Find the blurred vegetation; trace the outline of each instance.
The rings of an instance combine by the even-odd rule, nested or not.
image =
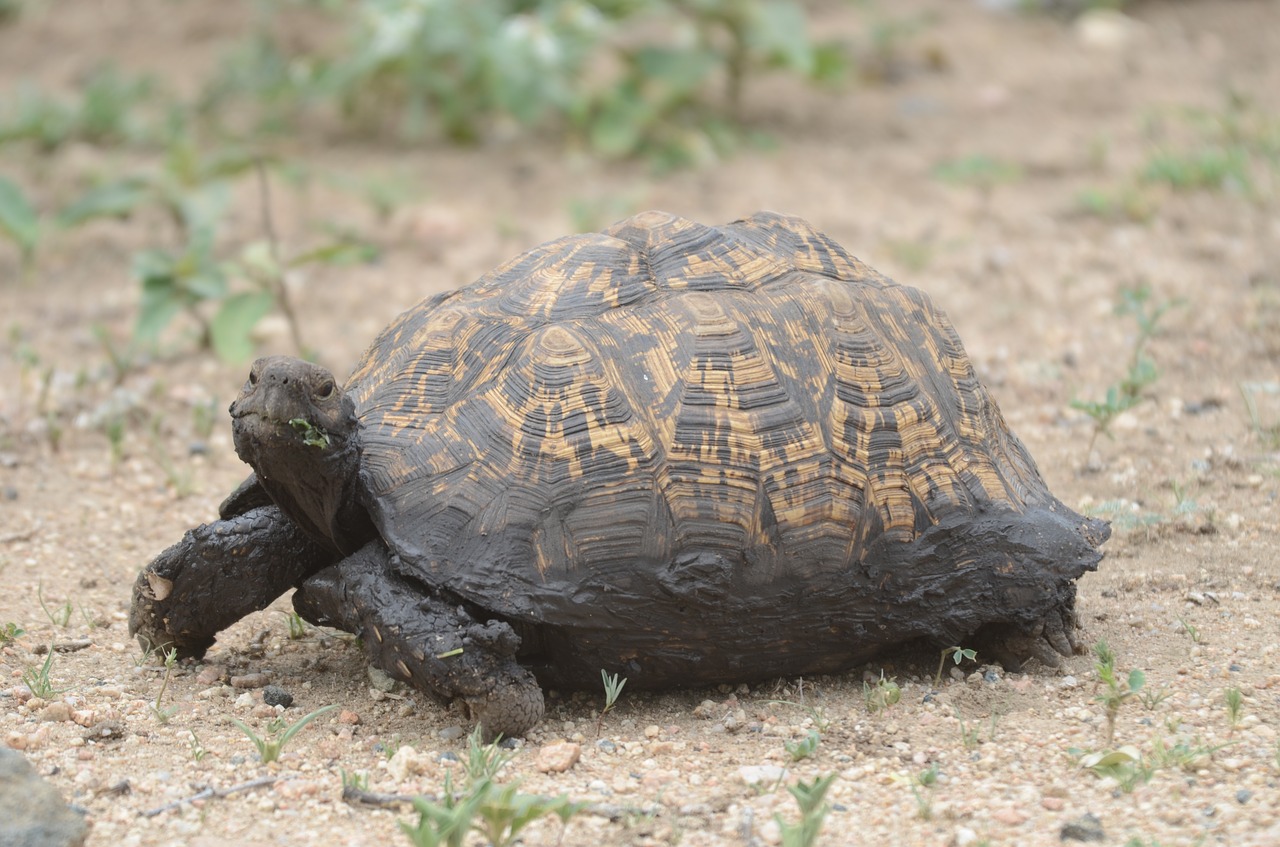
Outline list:
[[[805,13],[795,0],[469,0],[465,3],[418,0],[364,0],[352,3],[308,2],[338,35],[332,47],[303,51],[286,46],[278,20],[269,11],[259,15],[256,32],[230,56],[201,98],[201,113],[217,123],[247,120],[249,131],[287,129],[307,118],[336,121],[347,131],[396,137],[411,143],[435,136],[469,144],[510,128],[558,132],[606,157],[653,156],[670,165],[691,164],[731,150],[742,139],[738,115],[748,78],[775,69],[816,82],[834,82],[846,71],[846,51],[840,44],[810,39]]]
[[[128,154],[102,174],[48,180],[57,164],[0,175],[0,239],[16,247],[27,279],[53,236],[96,220],[144,215],[157,221],[153,243],[135,253],[131,264],[142,293],[133,342],[154,349],[170,328],[184,326],[195,345],[234,362],[252,355],[251,331],[272,310],[286,318],[296,347],[305,352],[284,284],[287,273],[303,264],[370,259],[374,249],[348,234],[328,234],[299,253],[285,251],[272,232],[253,244],[231,243],[225,224],[235,198],[250,196],[247,180],[258,180],[259,217],[269,231],[268,175],[306,184],[318,175],[288,156],[272,155],[298,137],[329,138],[355,135],[412,144],[428,141],[475,143],[519,133],[539,133],[606,158],[643,157],[662,169],[713,161],[758,138],[744,128],[740,109],[750,80],[767,72],[791,73],[817,85],[844,77],[849,48],[809,37],[806,13],[794,0],[265,0],[253,4],[252,25],[190,97],[179,97],[161,81],[105,65],[88,72],[71,93],[54,94],[28,81],[0,98],[0,148],[13,145],[43,161],[78,143]],[[360,196],[384,224],[405,196],[403,182],[386,185],[341,175],[319,175],[329,188]],[[19,2],[0,0],[0,25],[11,25],[27,12]],[[573,217],[594,227],[612,209],[581,207]]]

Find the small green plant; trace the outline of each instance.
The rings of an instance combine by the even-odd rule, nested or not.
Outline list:
[[[1137,324],[1138,330],[1129,358],[1127,374],[1120,381],[1109,387],[1102,401],[1072,400],[1072,407],[1084,412],[1094,420],[1095,426],[1087,452],[1091,453],[1100,433],[1112,438],[1111,425],[1119,415],[1142,402],[1142,391],[1157,380],[1159,373],[1155,363],[1146,355],[1145,348],[1157,329],[1158,322],[1171,309],[1181,303],[1177,300],[1153,303],[1151,289],[1145,285],[1137,288],[1121,288],[1120,300],[1114,311],[1117,316],[1132,316]]]
[[[193,730],[189,730],[190,739],[189,740],[189,748],[191,756],[194,761],[199,762],[203,760],[207,754],[207,750],[203,745],[198,736]]]
[[[929,768],[914,775],[911,779],[910,788],[917,807],[917,814],[921,820],[928,821],[932,819],[932,788],[936,785],[938,774],[937,763],[932,763]]]
[[[1132,669],[1124,680],[1118,676],[1115,653],[1105,641],[1100,641],[1094,646],[1095,662],[1095,670],[1104,690],[1095,698],[1104,705],[1107,728],[1107,745],[1112,746],[1114,739],[1115,723],[1122,705],[1130,699],[1136,697],[1145,684],[1145,675],[1140,669]]]
[[[1187,621],[1181,616],[1176,617],[1182,631],[1186,633],[1194,643],[1198,644],[1202,643],[1202,633],[1197,627]]]
[[[177,659],[177,651],[174,647],[164,651],[164,665],[165,671],[160,688],[154,701],[151,705],[151,711],[159,723],[164,724],[177,712],[177,706],[167,707],[162,706],[163,698],[171,678],[172,671]]]
[[[157,415],[151,418],[148,434],[151,445],[150,455],[162,471],[173,490],[176,497],[181,498],[188,496],[193,492],[195,486],[192,471],[189,466],[180,467],[171,457],[162,435],[163,418]]]
[[[901,689],[895,680],[885,678],[882,670],[879,678],[873,685],[864,681],[863,686],[864,705],[871,714],[879,714],[899,702],[901,698]]]
[[[818,730],[810,729],[803,738],[797,741],[784,741],[784,747],[793,762],[798,762],[810,757],[817,751],[821,738]]]
[[[468,735],[467,746],[467,759],[464,765],[470,783],[475,784],[486,780],[491,781],[495,779],[501,769],[510,762],[514,754],[502,748],[498,738],[487,744],[483,742],[483,728],[478,726]]]
[[[795,785],[788,788],[789,793],[794,797],[800,810],[801,816],[799,823],[789,823],[779,813],[775,813],[774,818],[778,826],[783,847],[810,847],[815,844],[831,807],[824,800],[836,777],[835,773],[813,779],[811,783],[800,781]]]
[[[773,704],[791,706],[802,710],[807,713],[812,724],[819,732],[825,732],[829,727],[832,721],[827,716],[824,707],[810,705],[806,703],[786,700],[770,700],[766,703]]]
[[[627,681],[626,678],[622,678],[617,674],[609,674],[602,668],[601,675],[605,698],[605,703],[597,718],[596,735],[600,734],[605,714],[613,709],[621,692]]]
[[[1160,689],[1156,690],[1145,688],[1139,693],[1139,700],[1147,711],[1151,711],[1167,700],[1172,695],[1166,686],[1162,686]]]
[[[305,638],[307,631],[306,623],[296,611],[280,612],[285,618],[288,630],[288,638],[291,640],[299,640]]]
[[[1165,184],[1178,191],[1199,189],[1248,191],[1251,186],[1249,159],[1245,151],[1239,148],[1207,146],[1191,152],[1158,151],[1151,156],[1141,174],[1141,178],[1144,182]]]
[[[25,629],[14,622],[10,621],[5,623],[0,629],[0,645],[12,643],[26,633]]]
[[[1151,760],[1156,769],[1177,768],[1186,772],[1193,772],[1204,766],[1216,752],[1229,746],[1229,743],[1212,746],[1204,746],[1198,737],[1194,741],[1183,738],[1176,738],[1172,743],[1168,743],[1158,735],[1152,742]]]
[[[21,677],[22,681],[35,697],[47,700],[67,689],[58,689],[54,687],[50,676],[54,658],[54,648],[50,644],[43,663],[38,669],[30,667],[23,670]]]
[[[1251,429],[1262,444],[1270,448],[1280,447],[1280,421],[1264,422],[1258,403],[1258,395],[1262,394],[1274,396],[1280,395],[1280,382],[1240,382],[1239,389],[1245,406]]]
[[[935,687],[941,686],[944,667],[948,656],[952,658],[955,666],[959,666],[964,661],[974,661],[977,654],[975,650],[958,646],[953,646],[943,649],[941,653],[938,669],[935,678]]]
[[[962,743],[966,749],[972,749],[977,747],[980,742],[980,735],[978,727],[970,725],[966,722],[960,709],[953,706],[959,725]]]
[[[370,784],[369,775],[367,771],[348,772],[344,769],[340,769],[340,776],[344,792],[350,789],[358,791],[368,792]]]
[[[4,177],[0,177],[0,234],[12,242],[19,250],[24,271],[30,271],[40,239],[40,223],[38,214],[24,192],[14,183]]]
[[[38,583],[37,590],[37,596],[39,604],[46,615],[55,626],[65,628],[69,623],[74,610],[71,600],[67,599],[64,604],[51,610],[44,599],[42,591],[42,583]]]
[[[1240,727],[1243,710],[1243,696],[1241,690],[1236,687],[1228,687],[1224,693],[1224,702],[1228,719],[1229,729],[1232,733]]]
[[[1083,754],[1079,756],[1079,765],[1100,777],[1112,779],[1124,793],[1131,793],[1138,785],[1150,781],[1155,772],[1156,768],[1145,761],[1137,747],[1127,745],[1113,750]]]
[[[313,720],[335,709],[337,705],[330,705],[309,713],[293,724],[286,724],[283,718],[278,717],[268,723],[267,730],[269,737],[263,738],[247,725],[236,718],[231,718],[232,722],[250,739],[259,752],[262,763],[267,764],[277,760],[287,743],[306,725]]]
[[[1018,181],[1022,176],[1022,170],[1018,165],[986,155],[978,154],[941,162],[933,170],[933,176],[940,181],[953,184],[974,186],[985,192],[989,192],[998,184]]]
[[[455,791],[451,773],[446,773],[441,800],[437,803],[420,797],[412,801],[420,816],[416,826],[401,822],[401,827],[412,843],[420,847],[463,847],[468,832],[479,832],[491,847],[508,847],[518,841],[520,832],[532,822],[547,815],[559,816],[562,826],[585,807],[562,796],[550,798],[518,792],[518,783],[502,786],[495,782],[496,772],[510,758],[494,745],[481,745],[479,733],[473,733],[469,740],[469,756],[466,769],[468,778],[465,791]]]

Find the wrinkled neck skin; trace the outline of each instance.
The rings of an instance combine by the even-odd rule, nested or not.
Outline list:
[[[308,533],[345,554],[359,548],[372,534],[368,517],[358,500],[359,429],[351,397],[344,395],[327,369],[290,357],[272,357],[256,361],[244,388],[229,410],[233,420],[233,438],[237,454],[253,468],[261,485],[280,509]]]

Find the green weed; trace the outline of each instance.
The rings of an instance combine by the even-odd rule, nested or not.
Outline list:
[[[1176,617],[1182,631],[1186,633],[1194,643],[1198,644],[1203,643],[1203,637],[1200,629],[1187,621],[1180,615]]]
[[[275,718],[267,724],[268,738],[261,737],[250,727],[236,718],[231,718],[232,722],[248,737],[257,749],[262,763],[267,764],[277,760],[286,745],[306,724],[336,708],[336,705],[330,705],[309,713],[293,724],[286,724],[283,718]]]
[[[1265,422],[1259,409],[1258,396],[1262,394],[1280,397],[1280,383],[1272,382],[1240,382],[1239,387],[1249,421],[1251,430],[1263,445],[1269,448],[1280,447],[1280,420],[1272,422]]]
[[[47,700],[67,689],[59,689],[54,687],[50,676],[55,652],[51,643],[48,649],[43,663],[39,668],[27,667],[21,674],[22,681],[35,697]]]
[[[199,762],[203,760],[207,754],[207,750],[203,745],[198,736],[193,730],[189,730],[189,751],[191,756],[194,761]]]
[[[171,648],[164,651],[164,665],[165,670],[161,686],[154,701],[151,705],[152,714],[160,724],[166,724],[171,717],[177,712],[177,707],[162,707],[163,698],[171,678],[172,671],[177,659],[177,649]]]
[[[942,683],[942,676],[946,660],[950,656],[953,660],[954,665],[958,666],[964,661],[974,661],[977,654],[975,650],[958,646],[952,646],[942,649],[938,668],[935,678],[935,687],[940,687]]]
[[[788,791],[795,799],[802,815],[798,823],[789,823],[779,813],[775,813],[774,818],[778,826],[783,847],[810,847],[815,844],[831,807],[824,800],[836,777],[835,773],[813,779],[811,783],[800,781],[794,786],[788,787]]]
[[[1094,646],[1095,662],[1095,669],[1104,691],[1095,698],[1104,705],[1107,727],[1106,743],[1109,747],[1114,741],[1115,723],[1122,705],[1130,699],[1136,697],[1145,684],[1145,675],[1140,669],[1132,669],[1123,680],[1118,676],[1115,653],[1105,641],[1100,641]]]
[[[1022,169],[1016,164],[985,155],[978,154],[945,161],[935,166],[932,173],[935,179],[947,183],[973,186],[988,192],[997,184],[1015,182],[1022,178]]]
[[[797,741],[784,741],[784,748],[793,762],[798,762],[810,757],[817,751],[821,738],[818,730],[810,729],[803,738]]]
[[[307,633],[306,623],[297,612],[282,612],[281,613],[285,618],[288,630],[288,638],[291,640],[299,640],[305,637]]]
[[[1228,687],[1224,693],[1224,703],[1227,713],[1229,729],[1232,733],[1239,728],[1243,714],[1243,695],[1238,687]]]
[[[53,625],[62,628],[67,628],[74,610],[72,602],[69,598],[61,605],[51,610],[43,595],[42,583],[38,583],[37,590],[37,598],[40,606]]]
[[[1236,148],[1223,148],[1208,147],[1187,153],[1177,153],[1166,151],[1153,153],[1140,175],[1144,182],[1166,184],[1176,190],[1209,189],[1217,190],[1232,189],[1245,192],[1250,186],[1249,160],[1244,150]]]
[[[1086,453],[1091,453],[1098,435],[1103,434],[1113,437],[1109,427],[1119,415],[1142,402],[1142,391],[1157,380],[1159,373],[1154,362],[1146,355],[1145,348],[1156,331],[1160,319],[1171,309],[1180,304],[1180,301],[1153,302],[1150,287],[1142,286],[1137,288],[1121,288],[1120,300],[1113,312],[1118,316],[1130,316],[1136,321],[1138,331],[1130,354],[1127,372],[1120,382],[1110,385],[1103,401],[1089,401],[1073,400],[1071,406],[1088,414],[1096,424]]]
[[[1155,772],[1156,768],[1144,760],[1139,750],[1135,747],[1126,745],[1116,749],[1099,752],[1088,753],[1072,752],[1078,754],[1078,764],[1098,776],[1112,779],[1124,793],[1130,793],[1139,785],[1150,781]]]
[[[597,718],[596,735],[600,734],[604,716],[613,709],[620,694],[627,681],[616,674],[611,675],[602,669],[601,674],[605,697],[605,703]]]
[[[0,645],[8,644],[13,642],[25,634],[26,630],[14,622],[10,621],[5,623],[0,629]]]
[[[877,714],[884,711],[899,702],[901,698],[901,689],[894,679],[886,679],[882,671],[879,679],[873,684],[864,682],[863,687],[864,704],[870,713]]]
[[[451,773],[446,774],[440,803],[417,797],[413,802],[419,816],[416,826],[401,822],[401,827],[412,843],[421,847],[462,847],[468,834],[473,831],[481,834],[488,845],[503,847],[516,843],[522,831],[532,822],[548,815],[559,817],[563,826],[585,806],[561,796],[550,798],[519,792],[518,783],[499,785],[495,780],[497,773],[510,758],[510,754],[500,750],[496,743],[484,745],[478,729],[468,738],[467,783],[465,791],[455,791]]]
[[[938,770],[936,763],[932,763],[929,768],[914,775],[911,779],[910,788],[917,807],[917,814],[921,820],[928,821],[932,819],[932,788],[937,784]]]

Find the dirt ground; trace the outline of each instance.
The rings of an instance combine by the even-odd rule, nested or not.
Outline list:
[[[1143,669],[1146,695],[1121,706],[1113,746],[1130,745],[1155,772],[1128,790],[1081,767],[1072,751],[1108,750],[1096,673],[1088,655],[1019,675],[971,662],[935,688],[936,655],[900,655],[841,676],[656,694],[628,693],[598,722],[602,695],[551,696],[546,721],[520,745],[501,780],[597,805],[569,822],[563,844],[777,844],[775,813],[798,819],[787,783],[837,773],[821,844],[1052,845],[1093,814],[1109,845],[1280,845],[1280,503],[1280,166],[1280,3],[1257,0],[1139,3],[1124,26],[1080,27],[1056,18],[984,12],[976,3],[816,4],[815,26],[855,37],[878,15],[921,24],[895,47],[892,82],[856,83],[830,94],[767,78],[748,89],[747,119],[777,143],[698,170],[656,175],[643,164],[603,164],[543,142],[499,140],[475,150],[296,143],[296,155],[326,170],[398,180],[414,192],[388,224],[342,194],[276,192],[283,241],[302,244],[318,219],[376,234],[385,249],[378,264],[313,270],[294,288],[306,341],[335,372],[345,372],[382,324],[425,295],[461,284],[539,241],[653,207],[716,224],[764,207],[805,217],[882,272],[928,291],[953,319],[980,373],[1058,496],[1077,509],[1110,517],[1115,529],[1099,571],[1081,581],[1079,606],[1087,642],[1109,641],[1123,670]],[[157,717],[164,668],[144,662],[126,631],[131,586],[140,567],[190,527],[206,521],[246,472],[232,451],[224,410],[245,374],[172,338],[165,354],[139,356],[118,385],[95,326],[123,345],[139,304],[129,256],[162,233],[159,220],[99,224],[56,242],[24,282],[14,253],[0,244],[4,336],[0,348],[0,620],[27,631],[0,649],[0,736],[88,816],[91,845],[407,844],[396,822],[417,820],[410,810],[349,804],[342,799],[342,774],[366,774],[370,792],[434,795],[466,746],[462,716],[409,691],[379,692],[351,640],[314,630],[291,640],[283,601],[227,630],[203,662],[175,666]],[[64,87],[106,55],[126,67],[186,78],[240,34],[249,13],[238,5],[132,1],[41,4],[0,32],[0,97],[25,78]],[[1219,140],[1230,113],[1273,146],[1251,160],[1249,185],[1181,191],[1134,182],[1160,150],[1187,156]],[[1123,289],[1145,288],[1168,309],[1146,347],[1159,375],[1091,447],[1094,423],[1070,401],[1099,398],[1124,376],[1138,336],[1134,318],[1114,313]],[[0,149],[0,170],[38,186],[126,166],[127,158],[82,145],[49,160],[16,148]],[[337,704],[291,740],[280,762],[264,766],[231,717],[267,731],[262,680],[293,693],[287,720]],[[988,180],[948,179],[936,167],[984,156],[1014,168]],[[30,700],[21,678],[52,642],[54,697]],[[1135,216],[1088,214],[1077,198],[1091,188],[1130,198]],[[878,714],[867,711],[863,683],[883,674],[901,685],[901,701]],[[543,772],[552,743],[577,743],[582,757],[568,770]],[[269,318],[258,337],[261,352],[293,352],[282,323]],[[262,230],[256,202],[238,204],[232,227],[247,240]],[[811,756],[793,763],[784,745],[816,728],[822,739]],[[561,843],[559,822],[531,827],[525,844]],[[104,420],[127,420],[121,455],[114,457]],[[253,787],[190,804],[177,800],[266,778]],[[1230,688],[1243,698],[1234,725],[1225,702]],[[912,782],[936,765],[934,785]]]

